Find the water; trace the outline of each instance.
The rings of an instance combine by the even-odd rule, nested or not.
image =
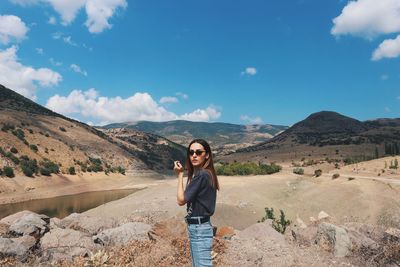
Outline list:
[[[41,199],[9,204],[0,205],[0,218],[3,218],[7,216],[23,210],[28,210],[40,214],[44,214],[50,217],[64,218],[73,212],[80,213],[111,201],[120,199],[141,189],[127,189],[125,190],[114,190],[90,192],[72,195]]]

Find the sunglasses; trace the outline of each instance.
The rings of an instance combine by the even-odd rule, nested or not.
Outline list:
[[[203,150],[190,150],[189,153],[192,157],[195,153],[197,156],[200,156],[205,152],[207,151]]]

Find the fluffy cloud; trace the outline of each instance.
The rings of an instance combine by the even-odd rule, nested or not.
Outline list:
[[[85,76],[87,76],[88,75],[86,71],[81,69],[80,66],[79,66],[75,64],[71,64],[70,67],[74,72],[81,74]]]
[[[257,69],[253,67],[247,67],[243,72],[242,70],[241,75],[248,75],[253,76],[257,74]]]
[[[206,110],[199,109],[192,112],[180,116],[167,110],[161,106],[147,93],[136,93],[132,96],[125,99],[118,97],[109,98],[107,97],[101,97],[95,89],[91,89],[86,91],[74,90],[67,96],[63,96],[55,95],[48,99],[46,106],[51,109],[64,115],[79,114],[85,117],[100,122],[96,124],[102,125],[114,122],[147,120],[152,121],[166,121],[170,120],[183,119],[199,121],[207,121],[217,118],[222,114],[212,107],[208,107]]]
[[[28,29],[24,22],[18,17],[13,15],[0,15],[0,43],[3,44],[8,44],[13,41],[19,41],[25,38]]]
[[[176,95],[186,100],[190,97],[186,94],[181,92],[177,92]]]
[[[167,96],[166,97],[162,97],[159,102],[162,104],[169,103],[177,103],[178,101],[179,100],[175,97],[171,97]]]
[[[347,34],[371,39],[382,34],[390,34],[400,32],[400,0],[359,0],[357,1],[350,1],[343,9],[340,15],[332,20],[334,24],[331,30],[331,33],[336,36],[345,35]],[[400,56],[400,35],[395,39],[384,40],[373,53],[371,59],[375,61],[385,58],[394,58]]]
[[[44,54],[44,50],[41,48],[37,48],[34,50],[38,53],[36,54],[43,55]]]
[[[396,0],[359,0],[357,1],[350,1],[343,9],[341,14],[333,20],[334,25],[331,31],[332,34],[337,36],[340,35],[349,34],[368,38],[372,38],[378,35],[383,34],[395,33],[400,31],[400,1]]]
[[[18,61],[17,54],[17,46],[13,46],[5,50],[0,51],[0,83],[9,88],[14,90],[19,93],[25,96],[34,100],[36,99],[35,93],[37,88],[37,85],[45,87],[54,86],[58,84],[62,80],[62,76],[58,73],[51,70],[52,69],[44,68],[35,69],[29,66],[25,66]]]
[[[241,115],[240,118],[241,120],[247,122],[245,123],[254,124],[262,124],[262,121],[261,117],[250,117],[247,115]]]
[[[14,3],[23,6],[43,3],[50,4],[61,17],[61,23],[64,25],[69,25],[76,17],[81,8],[85,8],[87,19],[85,23],[90,33],[99,33],[106,29],[110,29],[112,26],[109,22],[109,20],[119,8],[126,8],[128,4],[126,0],[53,0],[10,0]],[[56,22],[52,20],[48,22]]]
[[[212,107],[208,107],[204,110],[205,109],[197,109],[194,111],[190,113],[186,113],[180,116],[180,118],[184,120],[195,121],[208,121],[217,119],[221,116],[221,112],[219,112],[216,108]]]
[[[384,58],[395,58],[399,56],[400,56],[400,35],[398,35],[397,38],[393,39],[389,39],[382,42],[377,49],[373,52],[372,59],[372,60],[376,61],[381,59]]]

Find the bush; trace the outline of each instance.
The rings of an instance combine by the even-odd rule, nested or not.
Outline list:
[[[336,173],[332,175],[332,179],[336,179],[340,177],[340,174]]]
[[[119,166],[118,165],[117,170],[118,172],[124,175],[125,175],[125,169],[123,167]]]
[[[15,129],[17,130],[13,130],[12,133],[14,135],[19,139],[22,141],[26,139],[25,138],[24,131],[21,129]]]
[[[18,152],[18,150],[14,147],[13,146],[10,150],[12,153],[17,154]]]
[[[13,161],[14,163],[14,164],[18,165],[20,161],[19,160],[15,155],[10,152],[8,152],[4,155]]]
[[[76,173],[75,168],[76,167],[73,166],[69,167],[68,172],[70,175],[75,175]]]
[[[46,169],[50,171],[50,173],[59,173],[59,166],[58,164],[47,159],[46,159],[40,164],[42,165],[44,169]]]
[[[354,177],[348,177],[348,181],[351,181],[355,179]]]
[[[59,128],[61,131],[66,132],[66,129],[63,127],[59,127]]]
[[[278,172],[281,170],[281,166],[271,163],[271,165],[265,164],[245,163],[241,163],[233,162],[235,163],[228,164],[224,164],[215,166],[216,171],[217,175],[225,175],[229,176],[236,175],[259,175],[270,174]]]
[[[38,147],[36,145],[32,144],[28,146],[30,147],[30,149],[36,153],[38,151]]]
[[[322,174],[322,170],[320,169],[318,169],[314,171],[314,175],[317,177],[321,176]]]
[[[3,174],[3,171],[0,167],[0,176],[4,175]]]
[[[50,176],[51,175],[51,171],[47,168],[44,167],[40,168],[40,173],[41,175]]]
[[[280,233],[284,234],[287,227],[288,226],[292,223],[291,222],[290,220],[286,220],[284,212],[281,209],[280,212],[280,216],[279,220],[276,219],[274,213],[274,209],[272,208],[265,208],[266,215],[263,218],[262,216],[261,220],[257,222],[263,222],[268,219],[271,219],[273,228]]]
[[[20,159],[21,159],[20,166],[24,174],[29,177],[33,177],[33,174],[37,174],[39,170],[39,168],[36,159],[32,160],[28,158],[30,157],[25,156],[21,156]]]
[[[12,168],[13,167],[5,166],[3,169],[4,174],[8,177],[11,178],[15,177],[14,172]]]
[[[303,175],[304,173],[304,169],[302,168],[295,168],[294,170],[293,168],[293,173],[300,175]]]
[[[32,134],[33,134],[33,130],[32,129],[28,129],[29,133]]]
[[[8,124],[6,123],[1,129],[2,131],[7,132],[9,130],[14,130],[15,128],[15,126],[10,124]]]

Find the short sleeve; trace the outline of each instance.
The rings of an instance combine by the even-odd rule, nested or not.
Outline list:
[[[195,176],[187,186],[184,193],[184,198],[186,202],[192,202],[196,197],[203,187],[204,185],[204,180],[207,180],[208,176],[208,174],[204,172],[201,172],[199,175]]]

